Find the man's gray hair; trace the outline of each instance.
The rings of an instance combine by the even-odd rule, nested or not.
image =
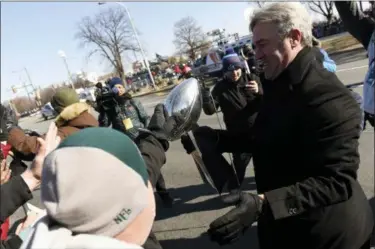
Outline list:
[[[276,3],[268,4],[254,13],[251,19],[250,28],[252,32],[256,24],[261,23],[275,23],[278,27],[280,37],[285,37],[293,29],[298,29],[302,34],[302,44],[311,47],[312,45],[312,20],[307,10],[301,3],[297,2],[278,2]]]

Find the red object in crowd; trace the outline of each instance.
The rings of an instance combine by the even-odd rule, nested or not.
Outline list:
[[[177,74],[181,74],[181,70],[179,66],[177,64],[174,68],[174,72]]]
[[[183,69],[183,74],[185,74],[191,71],[191,68],[189,66],[185,65]]]
[[[7,239],[10,226],[10,222],[9,218],[7,218],[4,223],[0,226],[0,234],[1,234],[0,238],[1,240],[5,240]],[[3,154],[5,159],[7,157],[11,149],[11,145],[7,144],[2,144],[1,142],[1,151]]]
[[[0,238],[2,241],[7,240],[8,236],[8,234],[10,227],[10,220],[8,217],[2,225],[1,224],[0,230],[1,236]]]

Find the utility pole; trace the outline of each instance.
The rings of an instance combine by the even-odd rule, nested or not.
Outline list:
[[[19,87],[12,86],[12,89],[13,93],[16,93],[18,89],[19,90],[21,89],[25,90],[30,101],[31,102],[32,102],[32,98],[28,87],[31,87],[32,89],[33,94],[34,92],[35,97],[37,97],[37,91],[35,87],[32,82],[31,77],[26,67],[25,67],[19,71],[13,71],[13,73],[17,73],[24,71],[27,77],[28,83],[27,85],[24,79],[23,81],[21,77],[20,76],[20,80],[22,85]],[[38,104],[39,100],[35,98],[36,104],[37,102],[37,107],[41,108],[40,107]]]

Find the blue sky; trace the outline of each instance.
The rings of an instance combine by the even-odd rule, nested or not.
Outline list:
[[[57,54],[58,49],[64,50],[67,55],[69,67],[72,72],[81,70],[105,73],[111,69],[106,62],[96,58],[91,59],[88,63],[84,63],[88,51],[80,48],[78,41],[74,39],[77,24],[84,16],[92,16],[103,8],[107,8],[116,3],[110,3],[100,6],[93,2],[66,2],[62,3],[42,2],[1,2],[1,99],[5,100],[14,96],[9,90],[12,85],[19,84],[20,80],[26,80],[26,73],[12,73],[26,67],[30,74],[34,85],[43,86],[67,80],[67,73],[61,58]],[[230,32],[238,32],[244,35],[248,33],[243,11],[249,6],[246,2],[228,3],[202,3],[154,2],[150,3],[142,2],[126,2],[137,28],[141,33],[140,38],[150,57],[154,57],[155,52],[164,55],[172,54],[175,50],[173,43],[173,24],[183,17],[189,15],[195,18],[206,32],[217,28],[224,28]],[[25,95],[19,91],[18,95]]]
[[[89,51],[79,47],[79,42],[74,39],[77,24],[84,16],[93,16],[103,8],[107,8],[111,6],[116,6],[115,2],[100,6],[94,2],[1,2],[1,99],[3,100],[15,97],[10,90],[11,85],[16,85],[27,79],[24,72],[13,73],[27,67],[35,86],[46,86],[50,84],[62,82],[68,78],[62,59],[57,54],[57,50],[64,50],[67,56],[70,69],[73,73],[82,70],[92,72],[96,72],[100,74],[110,72],[111,67],[100,59],[94,57],[87,62],[85,58]],[[248,27],[244,17],[244,9],[249,7],[248,3],[242,2],[125,2],[131,14],[137,28],[141,33],[140,38],[144,47],[148,52],[149,58],[158,53],[162,55],[170,55],[176,51],[173,42],[173,26],[175,22],[186,16],[193,16],[202,27],[205,32],[224,27],[230,33],[237,32],[241,35],[248,35]],[[128,63],[124,60],[125,67],[129,67]],[[16,95],[24,95],[24,92],[20,92]]]

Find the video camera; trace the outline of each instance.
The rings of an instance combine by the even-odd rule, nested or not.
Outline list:
[[[111,110],[112,109],[118,104],[115,98],[115,97],[117,94],[117,93],[113,91],[109,86],[108,88],[107,81],[103,87],[103,84],[99,82],[95,85],[97,89],[96,92],[96,102],[99,109],[101,109],[105,111]]]

